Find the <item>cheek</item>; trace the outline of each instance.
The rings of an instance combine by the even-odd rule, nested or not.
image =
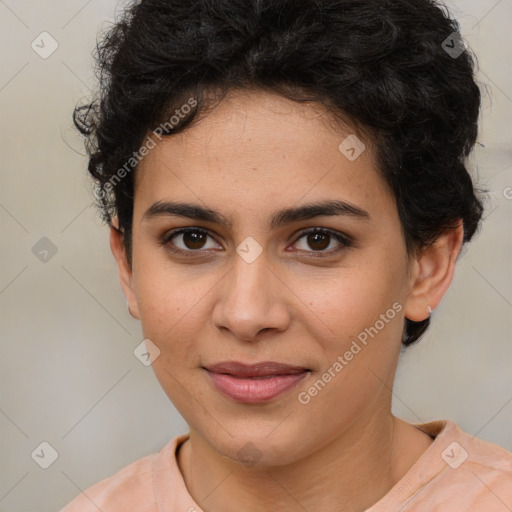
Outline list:
[[[213,285],[208,278],[194,282],[174,271],[164,270],[149,267],[138,275],[136,280],[139,311],[144,337],[151,340],[160,350],[160,355],[152,364],[153,371],[163,390],[181,414],[186,418],[194,417],[197,403],[202,403],[203,388],[194,385],[193,379],[197,377],[197,368],[201,361],[201,353],[197,345],[197,340],[204,339],[205,317],[209,297],[208,292]]]
[[[387,395],[386,386],[391,386],[403,329],[403,312],[402,298],[403,272],[398,254],[393,267],[380,264],[382,259],[372,258],[358,266],[340,270],[339,275],[317,287],[314,296],[308,303],[323,322],[316,322],[320,326],[324,323],[329,326],[330,337],[326,338],[311,333],[320,346],[318,350],[322,353],[322,365],[316,377],[328,383],[324,388],[321,382],[316,386],[322,390],[310,405],[320,413],[326,415],[335,423],[342,420],[332,408],[332,403],[343,403],[346,410],[342,416],[346,418],[355,416],[379,396]],[[310,388],[311,393],[305,390],[312,397],[317,391]],[[304,400],[310,399],[303,395]]]
[[[212,274],[202,276],[194,276],[192,272],[181,270],[168,264],[149,263],[140,258],[138,267],[134,268],[133,276],[140,318],[144,335],[159,347],[163,360],[168,359],[167,364],[175,366],[178,360],[182,362],[193,364],[193,340],[198,339],[199,331],[205,327],[205,311],[211,296],[212,288],[217,280]]]
[[[308,299],[303,301],[316,316],[318,324],[324,326],[323,331],[335,336],[342,342],[340,346],[332,347],[340,350],[348,342],[375,324],[379,320],[380,315],[384,315],[386,320],[396,319],[398,306],[393,309],[393,303],[401,303],[402,297],[401,271],[388,266],[384,267],[378,264],[378,260],[375,259],[367,264],[363,262],[358,266],[339,269],[327,279],[316,282],[311,280],[303,285],[300,295]],[[390,332],[389,326],[398,322],[385,322],[386,329],[380,329]],[[382,327],[380,321],[377,327]],[[393,331],[397,332],[394,324]]]
[[[387,399],[400,346],[403,324],[399,272],[389,268],[385,269],[376,263],[343,270],[341,275],[313,288],[308,305],[322,321],[317,321],[318,330],[310,334],[317,345],[315,352],[321,355],[321,364],[310,387],[305,389],[301,397],[301,404],[308,402],[303,411],[309,414],[307,421],[313,430],[318,429],[319,433],[323,429],[312,420],[322,415],[332,425],[330,432],[334,435],[341,425],[360,414],[377,400]],[[330,337],[320,337],[319,332],[326,332],[325,324],[329,326]],[[333,404],[340,405],[341,409]]]

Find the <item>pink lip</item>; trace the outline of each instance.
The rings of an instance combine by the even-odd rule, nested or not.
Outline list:
[[[264,362],[248,365],[233,361],[216,364],[205,368],[214,385],[220,392],[237,401],[249,403],[256,403],[270,400],[293,387],[310,373],[308,369],[301,367],[272,362]]]

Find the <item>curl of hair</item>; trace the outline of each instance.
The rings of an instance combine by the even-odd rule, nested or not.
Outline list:
[[[470,241],[478,227],[484,210],[464,162],[477,140],[480,91],[473,77],[474,61],[468,49],[455,59],[444,50],[441,43],[459,28],[444,6],[432,0],[173,0],[143,0],[132,4],[102,37],[95,52],[100,87],[96,99],[76,107],[73,118],[76,126],[87,139],[88,169],[102,193],[96,194],[105,221],[111,224],[116,217],[130,258],[135,166],[115,186],[105,187],[139,148],[148,132],[164,122],[192,96],[198,103],[177,125],[165,131],[169,135],[182,131],[234,88],[257,88],[275,92],[297,102],[318,102],[328,107],[335,118],[366,129],[375,144],[379,169],[394,193],[408,252],[419,251],[433,243],[443,231],[463,222],[464,242]],[[431,321],[414,322],[406,318],[402,344],[409,345],[421,337]]]

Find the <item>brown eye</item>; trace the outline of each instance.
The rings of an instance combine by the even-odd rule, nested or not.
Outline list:
[[[180,252],[194,252],[203,249],[208,249],[217,248],[217,244],[215,242],[208,247],[208,238],[212,238],[207,231],[196,228],[184,228],[175,231],[166,236],[164,243],[166,245],[172,250]]]
[[[207,236],[203,233],[195,231],[193,232],[188,232],[182,233],[183,238],[182,239],[185,246],[190,249],[199,249],[203,247],[205,243]]]
[[[301,240],[305,241],[299,249],[301,251],[313,253],[322,253],[331,254],[342,250],[352,245],[351,238],[338,232],[326,229],[316,228],[315,229],[304,232],[298,238],[294,245],[300,245]],[[334,247],[330,250],[325,250],[334,242]]]
[[[322,250],[326,249],[329,245],[330,239],[330,235],[323,234],[319,233],[307,234],[307,242],[309,246],[313,249],[318,250]]]

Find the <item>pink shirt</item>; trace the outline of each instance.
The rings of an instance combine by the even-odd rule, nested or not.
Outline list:
[[[464,432],[452,421],[442,420],[414,426],[435,438],[433,443],[395,486],[382,499],[364,512],[512,512],[512,454],[499,446],[477,439]],[[188,438],[188,434],[175,437],[160,452],[145,457],[127,466],[114,475],[94,485],[75,498],[61,512],[123,512],[131,511],[144,512],[203,512],[200,507],[189,494],[176,461],[176,449]]]

